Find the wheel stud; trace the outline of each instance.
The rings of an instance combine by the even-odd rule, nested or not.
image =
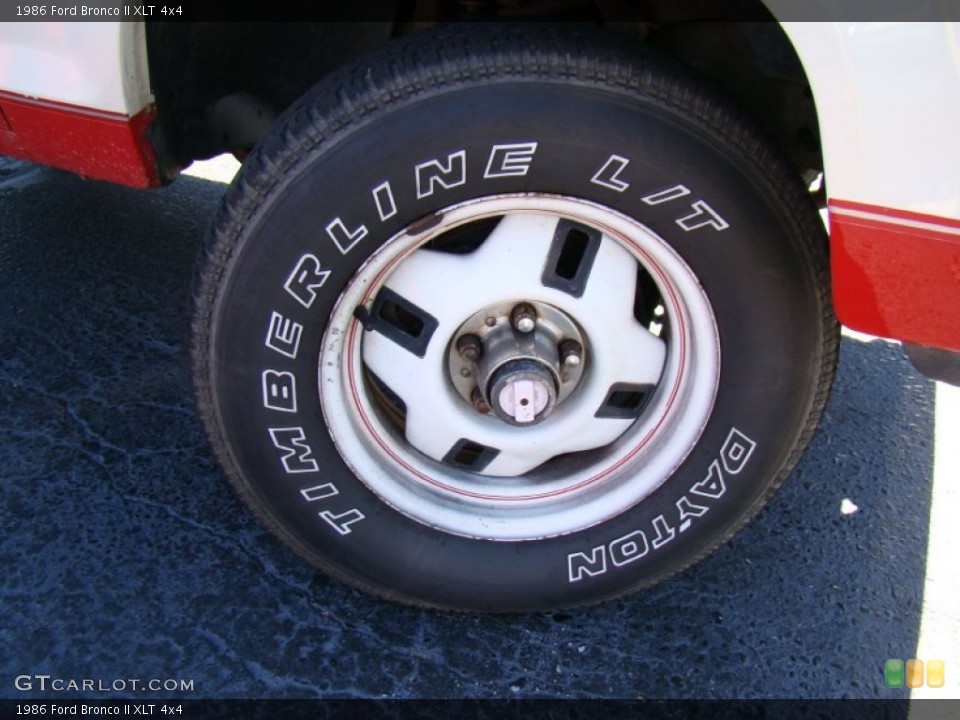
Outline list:
[[[474,389],[471,395],[471,401],[473,406],[476,411],[482,414],[491,414],[492,409],[488,402],[484,397],[479,388],[474,388]]]
[[[467,334],[459,338],[456,344],[457,352],[462,359],[472,362],[477,362],[481,357],[483,353],[483,346],[479,337],[472,334]]]
[[[511,321],[514,328],[521,333],[530,333],[536,328],[537,314],[535,309],[529,303],[520,303],[514,307],[511,313]]]
[[[581,364],[583,357],[583,349],[578,341],[570,339],[565,339],[559,343],[559,354],[562,364],[568,367],[575,367]]]

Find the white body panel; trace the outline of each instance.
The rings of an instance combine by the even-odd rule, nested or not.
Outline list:
[[[783,27],[795,48],[811,84],[819,116],[828,193],[833,198],[951,218],[960,218],[960,143],[957,138],[957,120],[960,116],[960,23],[784,22]],[[108,22],[0,23],[0,90],[57,102],[132,116],[151,103],[143,23]]]
[[[960,218],[960,34],[959,23],[902,23],[856,22],[816,23],[789,22],[782,24],[798,54],[810,82],[816,103],[823,145],[827,191],[832,198],[951,218]]]
[[[0,90],[35,98],[132,116],[152,102],[149,86],[143,23],[99,22],[16,22],[0,24]]]
[[[865,0],[810,0],[803,12],[790,0],[763,0],[779,17],[804,69],[817,107],[830,216],[830,250],[833,301],[837,316],[847,327],[920,345],[960,352],[960,286],[956,272],[960,238],[960,22],[856,22],[853,7]],[[90,22],[0,23],[0,152],[132,187],[157,187],[168,177],[160,172],[172,158],[157,157],[149,129],[164,109],[153,107],[143,23]],[[932,16],[931,6],[943,0],[888,0],[897,7],[888,17]],[[796,12],[836,18],[834,22],[793,22]],[[181,77],[171,79],[185,88],[198,80],[189,66]]]

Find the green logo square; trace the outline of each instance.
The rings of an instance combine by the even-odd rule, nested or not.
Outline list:
[[[885,681],[888,688],[901,688],[904,684],[904,662],[899,659],[887,659],[885,666]]]

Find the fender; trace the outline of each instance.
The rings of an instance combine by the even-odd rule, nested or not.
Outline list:
[[[957,120],[960,116],[960,66],[954,61],[960,51],[960,23],[786,22],[782,24],[796,50],[811,85],[818,112],[827,182],[834,304],[839,320],[850,329],[944,350],[960,351],[960,145],[956,141]]]
[[[0,23],[0,117],[0,154],[13,155],[94,178],[135,187],[154,187],[162,184],[147,131],[156,113],[149,84],[143,23],[104,22],[24,23]]]

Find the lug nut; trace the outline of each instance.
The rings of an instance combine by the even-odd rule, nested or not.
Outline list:
[[[490,414],[493,410],[486,399],[478,387],[473,389],[471,396],[471,403],[476,411],[482,414]]]
[[[530,333],[536,328],[537,315],[536,311],[529,303],[521,303],[514,307],[511,313],[511,321],[514,328],[521,333]]]
[[[578,341],[571,339],[564,339],[559,345],[559,354],[562,364],[569,367],[574,367],[581,364],[583,357],[583,349]]]
[[[472,362],[477,362],[483,354],[483,346],[479,337],[472,334],[468,334],[460,337],[457,341],[456,346],[459,356],[463,359]]]

